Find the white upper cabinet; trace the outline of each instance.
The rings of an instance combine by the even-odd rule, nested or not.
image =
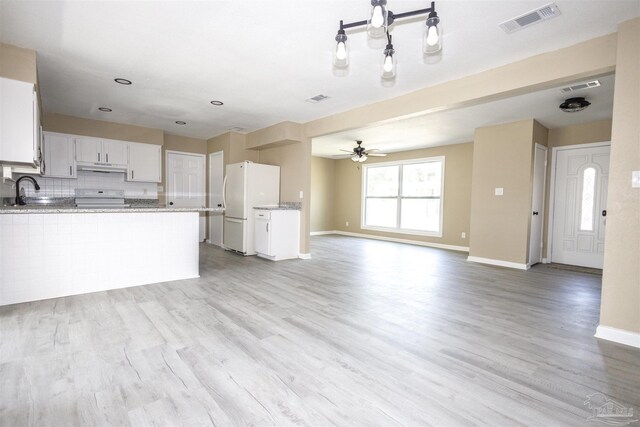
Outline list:
[[[38,102],[34,84],[0,77],[0,163],[7,164],[16,164],[38,166],[40,159],[40,137],[39,133],[40,125]]]
[[[77,162],[86,163],[100,163],[101,151],[102,144],[101,140],[93,138],[75,138],[75,158]]]
[[[128,181],[152,182],[161,182],[161,146],[152,144],[136,143],[129,143],[128,169],[127,178]]]
[[[103,140],[102,153],[104,157],[103,161],[108,164],[117,165],[127,165],[127,151],[128,143],[123,141],[109,140]]]
[[[74,158],[74,138],[69,135],[50,133],[44,133],[43,160],[41,166],[42,175],[46,177],[71,178],[77,178],[76,164]]]
[[[114,140],[110,140],[87,137],[79,137],[75,139],[75,157],[77,162],[81,163],[118,165],[127,166],[127,142]]]

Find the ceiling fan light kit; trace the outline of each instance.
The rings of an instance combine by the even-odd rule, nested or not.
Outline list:
[[[339,150],[345,152],[352,154],[351,159],[353,162],[357,162],[362,163],[366,161],[369,156],[383,157],[387,155],[386,153],[373,153],[380,150],[376,149],[372,149],[368,150],[361,146],[362,142],[361,140],[356,140],[357,146],[350,150]]]
[[[587,108],[587,107],[592,104],[583,97],[573,97],[575,98],[570,98],[564,101],[559,107],[562,111],[572,113],[581,111]]]
[[[431,56],[440,54],[442,47],[442,32],[439,26],[440,20],[435,9],[435,2],[431,2],[431,7],[395,14],[387,8],[387,0],[370,0],[371,4],[370,16],[367,20],[345,23],[341,20],[338,32],[335,38],[336,48],[334,53],[333,66],[337,69],[346,69],[349,65],[349,53],[348,38],[345,30],[366,25],[368,37],[375,38],[387,37],[387,45],[383,52],[384,56],[381,75],[383,82],[395,79],[396,75],[396,57],[389,28],[395,20],[424,14],[428,15],[425,24],[422,39],[422,48],[424,55]]]

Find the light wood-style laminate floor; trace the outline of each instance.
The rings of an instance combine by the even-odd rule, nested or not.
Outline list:
[[[313,259],[272,262],[253,257],[245,258],[203,244],[201,248],[201,278],[9,306],[0,308],[0,424],[4,426],[147,425],[383,425],[586,425],[591,412],[584,402],[597,391],[640,413],[640,351],[593,338],[599,315],[600,277],[538,266],[527,272],[467,263],[466,254],[422,247],[337,236],[319,236],[312,239]]]

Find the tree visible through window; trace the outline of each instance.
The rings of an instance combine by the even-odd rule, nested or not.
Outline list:
[[[439,157],[398,163],[389,163],[365,165],[364,170],[364,186],[363,220],[364,228],[385,229],[389,231],[394,231],[441,236],[442,200],[444,158]]]

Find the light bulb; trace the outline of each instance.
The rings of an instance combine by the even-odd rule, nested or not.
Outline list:
[[[360,163],[361,161],[361,163],[366,161],[367,160],[367,156],[363,154],[358,160]]]
[[[371,19],[371,23],[372,27],[377,28],[379,28],[383,26],[384,22],[383,10],[382,6],[378,5],[373,8],[373,11]]]
[[[386,55],[384,63],[383,68],[385,72],[391,72],[393,69],[393,59],[391,55]]]
[[[437,45],[439,40],[439,36],[437,26],[433,25],[435,26],[432,26],[428,27],[426,41],[429,46],[433,46]]]
[[[347,56],[346,47],[344,42],[340,42],[337,44],[336,53],[336,58],[340,60],[344,60]]]
[[[351,157],[351,160],[354,162],[359,162],[359,157],[356,155],[355,155]]]

